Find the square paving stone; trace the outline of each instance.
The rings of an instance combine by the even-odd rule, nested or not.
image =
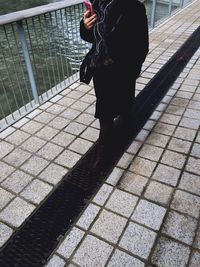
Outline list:
[[[131,165],[129,169],[133,172],[137,174],[142,175],[149,177],[150,177],[156,165],[156,162],[155,162],[145,159],[138,157],[136,157]]]
[[[0,134],[0,140],[3,139],[4,139],[16,130],[14,127],[9,126],[9,127],[3,130]]]
[[[110,197],[105,207],[109,209],[126,217],[129,217],[132,213],[135,207],[138,200],[138,197],[134,196],[131,194],[125,192],[118,189],[115,189],[111,196]]]
[[[81,138],[77,138],[77,140],[76,138],[74,142],[73,140],[73,143],[69,146],[69,150],[70,149],[76,152],[81,154],[85,154],[93,144],[93,143],[88,141]]]
[[[186,267],[188,262],[190,251],[188,247],[173,241],[164,237],[161,237],[158,241],[152,257],[152,263],[160,267]]]
[[[100,210],[100,207],[96,206],[98,205],[90,204],[81,216],[78,221],[77,224],[79,227],[83,227],[82,228],[87,230],[93,222],[95,219]]]
[[[62,154],[58,156],[58,157],[55,161],[55,162],[68,168],[72,168],[79,160],[81,157],[80,155],[74,152],[67,150],[65,150]]]
[[[160,121],[166,123],[174,125],[177,125],[179,122],[181,118],[181,116],[179,116],[171,114],[163,113],[165,114],[161,117]]]
[[[33,156],[21,166],[21,169],[31,174],[36,176],[37,175],[50,163],[46,160],[41,158],[34,155],[35,156]]]
[[[0,159],[4,157],[8,154],[14,149],[14,145],[7,143],[9,142],[1,141],[0,144],[1,144],[0,155]]]
[[[200,175],[200,159],[195,158],[193,157],[189,157],[186,167],[186,170],[198,175]]]
[[[44,143],[45,145],[46,143],[47,142],[37,137],[33,136],[31,137],[22,144],[21,147],[22,148],[29,151],[30,152],[34,153],[39,150],[43,145],[44,147]]]
[[[46,124],[50,122],[51,120],[55,118],[55,115],[51,114],[52,113],[43,112],[41,113],[35,117],[34,116],[34,120],[38,121],[38,122]]]
[[[59,130],[60,130],[67,126],[70,122],[70,120],[66,118],[64,118],[57,116],[59,117],[54,118],[51,122],[50,121],[48,125]]]
[[[142,143],[137,141],[133,141],[131,145],[128,147],[127,152],[131,154],[136,154],[140,148],[142,144]]]
[[[156,169],[152,177],[154,179],[170,185],[175,186],[177,185],[178,179],[180,175],[180,170],[178,170],[174,168],[161,164],[159,164]]]
[[[86,128],[86,126],[80,123],[78,123],[73,121],[63,130],[66,132],[70,133],[74,135],[78,135],[82,133]]]
[[[160,158],[163,151],[164,150],[158,147],[146,144],[145,144],[140,151],[138,155],[141,157],[149,159],[154,161],[158,161]]]
[[[65,168],[56,164],[52,163],[39,175],[40,179],[41,179],[52,184],[56,185],[63,177],[63,176],[67,174],[68,170]]]
[[[65,258],[68,259],[74,251],[80,242],[83,237],[85,233],[85,232],[75,227],[73,227],[69,234],[68,233],[64,240],[61,244],[57,250],[57,253],[61,255]]]
[[[26,132],[32,134],[36,133],[37,131],[41,129],[44,125],[43,124],[36,121],[30,120],[32,121],[30,121],[24,125],[21,129]]]
[[[168,146],[168,149],[173,150],[179,152],[185,153],[186,154],[188,153],[190,148],[192,144],[192,143],[188,141],[175,138],[172,138]]]
[[[137,195],[141,195],[148,181],[148,179],[140,175],[138,175],[134,173],[127,171],[120,182],[119,186],[120,188]]]
[[[0,248],[3,246],[5,242],[9,239],[13,232],[13,229],[9,227],[1,222],[0,223]]]
[[[124,266],[126,267],[130,266],[135,267],[143,267],[145,266],[143,262],[138,259],[137,259],[132,256],[131,256],[124,252],[117,249],[114,253],[112,257],[107,266],[110,267],[120,267]]]
[[[175,194],[172,202],[171,207],[172,208],[181,212],[187,213],[188,214],[196,218],[198,218],[200,211],[200,197],[199,197],[183,191],[177,190]]]
[[[110,184],[114,186],[117,184],[121,177],[124,171],[124,170],[117,167],[115,167],[111,173],[106,181],[106,183]]]
[[[52,105],[46,109],[47,112],[57,115],[64,111],[65,109],[65,107],[57,104],[54,104]]]
[[[20,130],[16,130],[15,132],[8,136],[5,140],[6,141],[7,141],[15,145],[19,145],[23,142],[29,137],[31,136],[29,134],[24,132]]]
[[[99,135],[99,130],[96,129],[91,127],[88,127],[81,135],[81,137],[93,142],[94,142],[98,139]]]
[[[179,124],[179,126],[182,126],[183,127],[197,130],[198,129],[200,125],[200,121],[199,121],[196,119],[189,118],[183,117]]]
[[[8,163],[13,166],[18,167],[23,163],[29,158],[31,157],[31,154],[30,153],[19,148],[14,149],[9,155],[7,155],[4,159],[4,161]]]
[[[151,181],[146,190],[144,195],[145,197],[146,198],[162,204],[167,206],[171,198],[173,192],[173,188],[169,186],[159,183],[160,182]]]
[[[195,130],[181,127],[177,127],[177,128],[174,134],[175,137],[180,138],[184,140],[193,141],[196,134],[196,131]]]
[[[192,256],[189,267],[198,267],[200,263],[200,253],[198,251],[194,251],[192,255]]]
[[[198,195],[200,196],[200,176],[195,175],[185,172],[184,172],[182,176],[179,184],[179,188]]]
[[[135,138],[135,140],[140,142],[144,142],[147,137],[148,136],[150,132],[146,130],[142,129],[144,130],[141,130]]]
[[[183,166],[185,162],[186,158],[187,157],[179,153],[170,151],[168,150],[166,150],[163,155],[161,161],[161,163],[163,163],[171,166],[174,167],[181,169]]]
[[[104,184],[99,190],[98,193],[97,193],[92,201],[96,203],[101,206],[103,206],[110,195],[113,189],[113,187],[109,185]]]
[[[192,148],[191,155],[195,157],[200,158],[200,144],[194,143]]]
[[[41,129],[41,130],[36,133],[36,137],[37,135],[38,137],[47,141],[51,140],[51,139],[60,131],[56,129],[48,126],[45,126],[45,127]]]
[[[0,176],[0,182],[1,182],[9,175],[15,170],[15,168],[5,163],[1,162],[0,163],[0,171],[1,169]]]
[[[106,266],[105,265],[113,249],[113,247],[105,242],[93,236],[89,235],[84,239],[84,240],[72,259],[73,262],[78,264],[82,267],[102,266]]]
[[[200,226],[199,226],[195,239],[195,241],[194,246],[199,249],[200,249]]]
[[[67,107],[67,108],[72,105],[75,101],[74,99],[70,98],[67,96],[65,97],[64,97],[57,102],[57,104],[62,105],[65,107]]]
[[[120,159],[117,164],[117,168],[118,167],[125,169],[127,168],[133,159],[133,155],[126,153],[124,153]]]
[[[126,219],[111,212],[104,210],[103,210],[96,221],[94,225],[92,226],[91,231],[93,233],[113,243],[117,243],[118,240],[122,232],[125,227],[127,221]]]
[[[170,211],[168,215],[162,230],[162,232],[168,235],[173,238],[183,242],[191,246],[194,238],[197,225],[197,220],[188,216],[181,214],[178,213],[174,211]]]
[[[64,147],[66,147],[73,142],[73,140],[77,137],[73,135],[68,133],[62,132],[59,133],[59,134],[54,137],[51,141],[51,142],[61,146]]]
[[[36,204],[38,204],[49,194],[53,187],[48,184],[41,181],[37,179],[36,179],[28,186],[22,191],[20,195],[24,197],[26,199],[31,201]]]
[[[2,210],[15,196],[9,192],[5,190],[2,188],[0,188],[0,210]]]
[[[156,233],[144,227],[137,224],[131,222],[128,226],[119,244],[119,246],[128,251],[142,258],[147,259],[149,255],[153,245],[156,237]]]
[[[153,132],[151,132],[151,133],[146,141],[146,143],[148,143],[152,145],[158,146],[164,148],[165,148],[167,144],[170,137],[168,136]]]
[[[9,176],[2,184],[2,186],[14,192],[14,193],[18,193],[24,189],[24,187],[28,185],[33,178],[33,177],[29,175],[22,171],[18,170],[17,170]]]
[[[166,123],[158,122],[154,129],[154,131],[158,133],[163,134],[170,136],[172,135],[176,127],[175,125],[168,124]]]
[[[63,259],[56,255],[54,255],[51,259],[47,264],[47,265],[44,266],[46,267],[64,267],[66,263]]]
[[[162,207],[152,203],[145,200],[141,200],[137,206],[132,216],[132,219],[139,223],[143,224],[155,230],[159,230],[166,212],[166,209]]]
[[[19,227],[35,209],[35,206],[27,202],[22,199],[17,197],[2,211],[0,213],[0,219],[3,221],[7,222],[7,223],[12,225],[15,227]]]
[[[59,154],[63,151],[63,147],[57,145],[52,143],[48,143],[42,147],[37,153],[39,155],[50,161],[51,161]]]
[[[85,125],[90,125],[94,120],[95,119],[93,115],[82,113],[77,119],[76,117],[76,122],[77,122],[81,123]]]
[[[67,108],[65,111],[60,114],[60,116],[61,116],[68,119],[73,120],[80,115],[81,111],[76,110],[71,108]]]

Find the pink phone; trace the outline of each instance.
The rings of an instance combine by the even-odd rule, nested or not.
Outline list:
[[[95,14],[94,13],[94,10],[92,5],[90,1],[89,0],[85,0],[84,3],[87,10],[89,10],[91,15]]]

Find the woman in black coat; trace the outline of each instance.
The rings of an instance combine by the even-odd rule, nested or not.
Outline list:
[[[148,36],[148,26],[146,12],[144,5],[137,0],[90,0],[93,6],[94,14],[87,10],[84,14],[80,24],[80,34],[82,39],[88,42],[92,43],[92,47],[82,62],[80,70],[80,81],[88,84],[93,77],[93,81],[96,97],[96,104],[95,117],[99,119],[100,125],[100,132],[98,142],[98,153],[95,165],[98,164],[101,159],[104,148],[108,142],[112,133],[114,117],[120,116],[126,120],[128,118],[133,107],[135,95],[135,82],[140,73],[142,65],[148,52],[149,43]]]

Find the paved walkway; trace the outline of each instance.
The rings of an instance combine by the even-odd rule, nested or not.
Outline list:
[[[86,209],[57,247],[47,265],[48,267],[77,266],[113,266],[117,267],[126,266],[140,267],[145,266],[180,267],[185,266],[196,267],[200,266],[200,89],[200,48],[194,55],[181,74],[161,102],[144,127],[124,154],[111,174],[88,205]],[[95,142],[98,136],[98,123],[93,117],[95,99],[92,84],[87,86],[77,82],[59,94],[1,133],[0,139],[0,247],[4,244],[16,230],[48,196],[61,181],[63,176],[67,173]],[[142,76],[137,80],[137,92],[141,91],[148,82],[177,50],[200,24],[200,1],[195,2],[150,33],[150,52],[143,66]]]

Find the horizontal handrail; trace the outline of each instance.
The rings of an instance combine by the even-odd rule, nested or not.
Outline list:
[[[23,11],[18,11],[3,15],[0,16],[0,26],[4,25],[18,21],[36,16],[50,12],[54,11],[71,6],[82,3],[84,1],[82,0],[64,0],[59,2],[58,2],[40,6],[28,9],[22,10]]]

